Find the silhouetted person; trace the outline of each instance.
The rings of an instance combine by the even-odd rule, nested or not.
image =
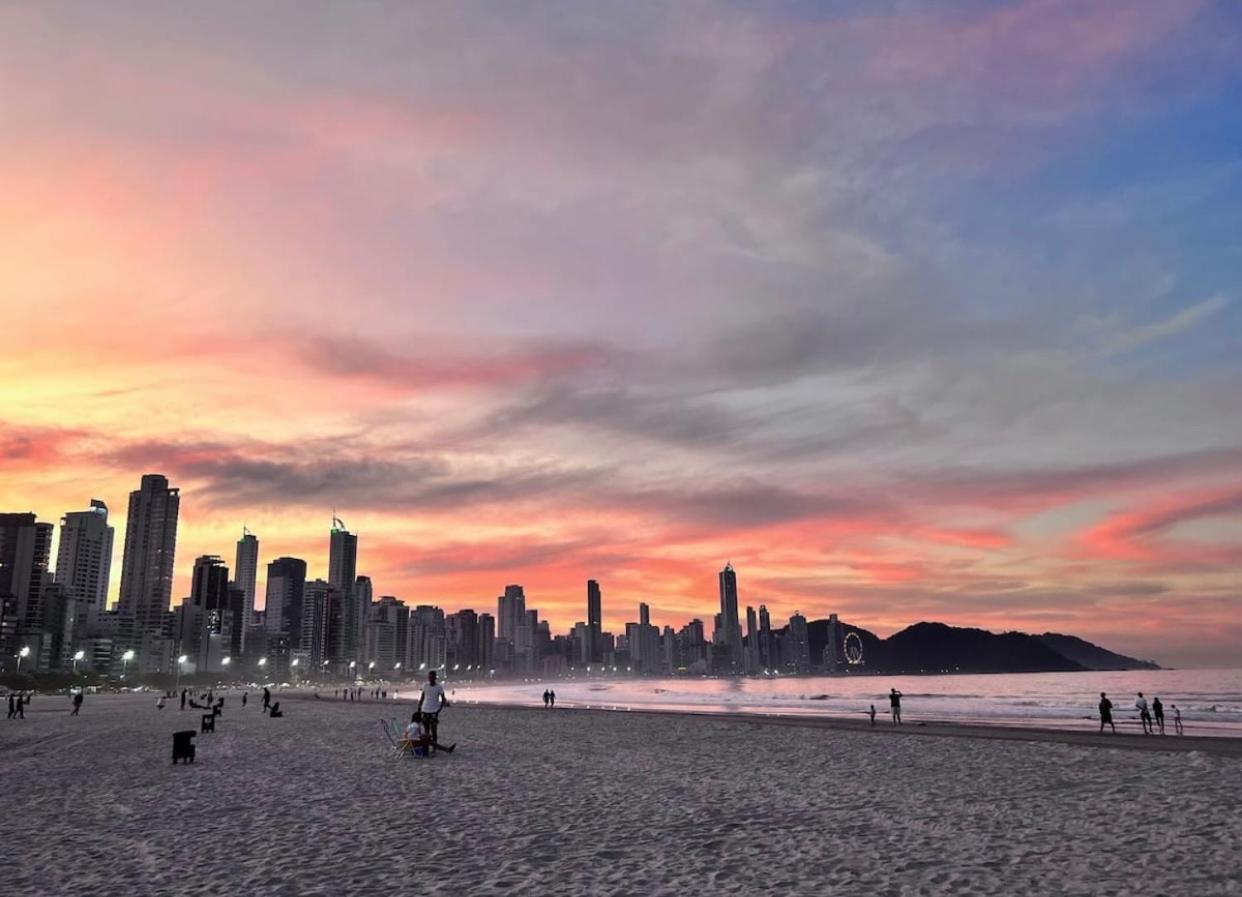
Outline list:
[[[1155,722],[1159,729],[1161,735],[1165,735],[1165,725],[1163,705],[1158,696],[1153,698],[1152,707],[1152,711],[1154,715]]]
[[[1185,734],[1182,722],[1180,709],[1174,704],[1172,707],[1175,731],[1178,736]]]
[[[276,702],[270,706],[269,717],[274,718],[279,718],[284,715],[280,709],[280,702]]]
[[[545,709],[549,708],[550,695],[549,690],[545,689],[542,696],[543,702]]]
[[[556,696],[554,690],[549,690],[549,704],[550,708],[554,709],[555,705]]]
[[[70,715],[74,716],[78,716],[83,702],[83,693],[80,691],[73,696],[72,704],[73,702],[73,709]]]
[[[180,695],[180,710],[184,711],[186,707],[187,697],[187,690],[182,688]]]
[[[890,702],[890,709],[894,725],[901,725],[901,701],[902,693],[892,687],[889,694]]]
[[[29,697],[24,697],[20,692],[17,697],[17,708],[18,718],[24,719],[24,706],[29,703]]]
[[[11,719],[15,718],[16,714],[15,698],[14,694],[10,692],[8,699],[8,712],[7,719]]]
[[[266,712],[271,710],[271,694],[268,687],[263,687],[263,710]]]
[[[869,710],[870,725],[873,727],[876,725],[876,709],[874,704],[871,704]]]
[[[437,673],[434,669],[428,672],[428,681],[422,687],[418,704],[416,709],[422,716],[423,725],[431,739],[433,744],[438,740],[438,717],[440,710],[450,705],[443,687],[437,680]]]
[[[244,692],[241,701],[243,709],[246,707],[248,700],[248,692]]]
[[[1100,722],[1100,733],[1103,733],[1105,724],[1110,726],[1114,734],[1116,733],[1115,724],[1112,717],[1112,709],[1113,705],[1104,692],[1100,692],[1100,701],[1098,706]]]
[[[1153,734],[1152,721],[1147,702],[1142,692],[1138,692],[1135,706],[1140,712],[1140,719],[1144,734]]]

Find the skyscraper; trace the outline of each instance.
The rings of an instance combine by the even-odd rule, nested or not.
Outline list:
[[[753,675],[758,672],[760,668],[759,635],[757,617],[753,607],[747,605],[746,612],[747,627],[745,651],[747,675]]]
[[[505,587],[504,593],[498,600],[497,626],[498,624],[497,638],[517,644],[519,628],[525,624],[525,598],[523,589],[521,585],[511,584]]]
[[[478,667],[482,673],[487,674],[494,666],[494,656],[496,636],[495,620],[490,614],[482,613],[478,619],[479,630]]]
[[[264,617],[264,628],[269,633],[290,636],[290,646],[299,651],[302,628],[302,608],[307,566],[305,561],[299,558],[282,557],[268,563]]]
[[[103,612],[106,607],[114,533],[114,528],[108,524],[108,510],[104,502],[92,498],[89,510],[68,512],[62,517],[56,568],[56,581],[63,589],[67,600],[80,602],[95,612]]]
[[[778,665],[774,655],[774,646],[771,628],[770,616],[766,606],[761,604],[759,608],[759,659],[761,667],[766,671],[774,668]]]
[[[171,601],[179,507],[179,488],[170,487],[167,478],[158,474],[142,475],[140,489],[130,492],[118,610],[122,616],[132,618],[136,632],[161,629]]]
[[[789,619],[789,636],[791,644],[791,658],[794,672],[801,674],[811,672],[809,641],[809,634],[806,618],[796,611]]]
[[[585,659],[590,662],[596,662],[600,660],[601,650],[602,619],[602,597],[600,587],[596,580],[590,578],[587,582],[587,645],[585,649],[586,655]]]
[[[0,646],[5,662],[18,650],[18,639],[24,645],[30,645],[25,636],[41,634],[43,624],[42,597],[44,587],[50,582],[47,575],[53,529],[52,523],[37,523],[35,513],[0,513]],[[39,644],[31,645],[37,652]]]
[[[724,630],[723,643],[727,649],[730,672],[739,673],[744,669],[743,645],[738,610],[737,581],[735,572],[730,563],[719,573],[719,586],[721,613],[721,624]]]
[[[328,583],[342,595],[343,606],[339,606],[341,631],[333,634],[334,646],[334,660],[357,660],[356,648],[363,621],[357,618],[357,609],[353,600],[357,571],[357,536],[346,529],[344,523],[339,518],[333,517],[333,524],[330,535],[329,572]],[[335,616],[337,608],[333,608]]]
[[[234,582],[243,594],[243,629],[252,625],[254,618],[254,611],[259,551],[259,541],[255,535],[243,526],[243,534],[236,544],[236,558],[234,570]]]

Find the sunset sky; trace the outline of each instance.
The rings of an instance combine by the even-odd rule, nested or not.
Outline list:
[[[117,527],[112,593],[117,591],[127,495],[144,472],[162,472],[183,489],[175,597],[185,595],[195,555],[232,555],[244,523],[261,538],[261,565],[283,553],[306,557],[312,575],[325,575],[332,509],[360,536],[359,570],[404,601],[492,611],[505,583],[517,582],[558,631],[585,617],[585,579],[602,581],[606,625],[616,630],[646,600],[658,625],[712,618],[719,567],[735,564],[742,604],[842,618],[886,635],[916,620],[1080,634],[1114,649],[1176,665],[1242,664],[1242,7],[1231,0],[1019,0],[1015,2],[573,3],[13,3],[0,8],[0,511],[34,511],[47,521],[103,498]]]

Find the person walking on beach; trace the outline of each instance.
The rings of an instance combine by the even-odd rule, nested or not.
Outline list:
[[[1185,734],[1181,718],[1180,709],[1175,705],[1171,705],[1173,714],[1175,734],[1180,736]]]
[[[892,687],[889,694],[890,702],[890,709],[894,725],[901,725],[901,701],[902,693]]]
[[[248,700],[248,692],[244,692],[242,697],[241,702],[243,709],[246,707]]]
[[[266,712],[270,710],[271,704],[271,696],[269,688],[265,686],[263,689],[263,711]]]
[[[16,715],[15,696],[11,691],[8,696],[8,712],[7,719],[14,719]]]
[[[422,687],[416,711],[422,715],[423,725],[431,739],[433,746],[438,739],[438,714],[443,707],[449,706],[449,702],[445,694],[443,686],[437,682],[437,673],[434,669],[428,672],[428,681]]]
[[[83,693],[80,691],[74,694],[72,701],[73,707],[71,714],[71,716],[78,716],[83,702]]]
[[[554,709],[556,699],[556,695],[554,690],[549,690],[549,705],[550,709]]]
[[[871,704],[869,710],[870,723],[871,727],[875,727],[876,723],[876,709],[874,704]]]
[[[187,695],[187,690],[182,688],[180,695],[180,710],[183,711],[186,709]]]
[[[1158,696],[1153,698],[1152,706],[1155,722],[1159,729],[1159,734],[1165,735],[1165,725],[1163,705]]]
[[[545,689],[542,695],[542,698],[545,709],[549,709],[549,705],[550,695],[549,690]]]
[[[1100,723],[1100,733],[1103,734],[1105,723],[1110,726],[1114,734],[1116,733],[1115,724],[1112,717],[1112,702],[1107,698],[1106,693],[1101,692],[1099,706],[1098,704]]]
[[[1135,706],[1140,712],[1140,721],[1145,735],[1153,734],[1151,717],[1148,706],[1148,703],[1142,692],[1138,692]]]
[[[17,700],[16,707],[19,719],[24,719],[24,706],[29,703],[29,698],[23,696],[23,694],[19,692],[17,696]]]

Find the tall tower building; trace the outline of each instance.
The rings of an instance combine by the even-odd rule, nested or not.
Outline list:
[[[48,570],[53,524],[37,522],[35,513],[0,513],[0,646],[4,663],[19,649],[18,636],[41,633],[43,624],[43,590],[49,583]]]
[[[516,643],[519,637],[519,629],[524,626],[526,619],[526,614],[524,590],[521,585],[512,584],[506,586],[504,593],[498,600],[497,630],[497,638]]]
[[[179,507],[179,488],[170,487],[167,478],[158,474],[142,475],[140,489],[130,492],[118,609],[121,615],[133,619],[136,633],[160,629],[171,601]]]
[[[259,550],[259,539],[243,526],[243,534],[236,544],[236,557],[234,570],[235,584],[243,592],[243,628],[253,625]]]
[[[103,612],[106,607],[114,533],[114,528],[108,524],[108,510],[104,502],[92,498],[89,510],[68,512],[62,517],[55,578],[69,600],[80,602],[96,612]]]
[[[354,599],[357,574],[357,536],[346,529],[344,523],[339,518],[333,517],[333,524],[330,534],[329,571],[328,583],[340,594],[339,605],[341,630],[334,634],[335,640],[334,659],[349,660],[358,659],[355,650],[364,621],[358,619]]]
[[[478,668],[481,674],[487,674],[493,668],[495,659],[494,655],[496,636],[495,620],[490,614],[482,613],[478,619],[479,633],[478,656]]]
[[[586,660],[590,662],[598,662],[601,658],[602,612],[602,597],[599,583],[591,578],[587,583],[587,645],[585,649]]]
[[[267,570],[264,627],[269,634],[290,636],[290,645],[296,648],[300,644],[302,628],[302,609],[307,567],[306,562],[300,558],[282,557],[268,563]]]
[[[808,625],[805,617],[796,611],[789,619],[789,636],[791,643],[792,664],[796,673],[809,673],[811,669]]]
[[[774,645],[772,635],[770,616],[766,606],[761,604],[759,608],[759,658],[762,668],[766,671],[779,666],[774,655]]]
[[[730,563],[719,573],[719,586],[721,614],[721,625],[723,629],[723,643],[727,648],[731,673],[741,673],[744,669],[743,645],[738,610],[737,581],[735,572]]]

